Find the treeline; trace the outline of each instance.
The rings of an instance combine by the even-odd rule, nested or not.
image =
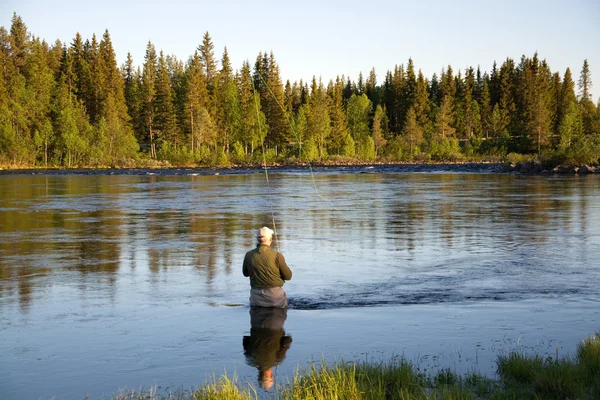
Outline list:
[[[0,27],[0,164],[15,166],[68,166],[224,165],[268,161],[454,161],[464,159],[499,159],[511,153],[532,155],[558,163],[597,163],[600,156],[600,102],[595,105],[591,97],[591,75],[585,59],[576,87],[571,71],[553,72],[544,59],[523,56],[518,63],[508,57],[499,68],[495,62],[489,73],[471,68],[456,73],[450,65],[428,79],[411,61],[387,71],[381,84],[373,68],[365,79],[361,73],[356,81],[342,76],[326,83],[313,77],[312,82],[283,82],[273,53],[259,53],[253,65],[246,61],[234,72],[226,47],[218,61],[208,31],[193,55],[185,62],[156,49],[149,41],[143,65],[136,68],[130,53],[125,64],[119,68],[108,30],[99,41],[95,35],[89,41],[76,34],[70,45],[57,41],[51,45],[39,38],[32,37],[22,19],[14,13],[10,30]]]

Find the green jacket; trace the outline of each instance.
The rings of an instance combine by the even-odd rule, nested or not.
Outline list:
[[[250,278],[250,284],[252,288],[261,288],[282,287],[285,281],[292,279],[292,273],[286,263],[283,255],[275,251],[268,245],[259,245],[254,249],[246,253],[243,264],[243,275]]]

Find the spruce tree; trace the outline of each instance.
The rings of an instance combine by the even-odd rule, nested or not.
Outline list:
[[[202,44],[198,45],[198,50],[200,54],[201,61],[204,68],[204,75],[206,79],[207,87],[209,95],[213,95],[215,83],[215,79],[217,79],[217,68],[214,53],[214,45],[208,31],[204,33],[203,38]]]
[[[342,149],[346,140],[349,135],[347,124],[346,114],[344,110],[344,100],[343,96],[344,84],[344,80],[337,77],[334,85],[330,101],[330,110],[331,128],[329,144],[329,150],[330,154],[342,155]],[[352,149],[352,155],[354,150]]]
[[[30,36],[27,30],[27,28],[21,17],[14,13],[13,14],[11,24],[9,40],[10,45],[9,50],[9,57],[14,68],[14,72],[16,75],[24,73],[23,69],[26,63],[26,58],[30,50]]]
[[[112,44],[108,30],[106,30],[99,46],[97,73],[101,76],[96,76],[95,79],[102,82],[103,86],[97,86],[98,93],[97,97],[99,101],[98,108],[98,118],[96,123],[102,119],[106,122],[108,136],[106,144],[99,136],[94,143],[99,148],[106,148],[111,163],[133,158],[138,150],[138,145],[133,134],[130,117],[127,112],[124,90],[124,82],[117,66],[116,56]]]
[[[491,97],[487,78],[484,82],[479,106],[480,114],[480,118],[482,129],[482,136],[488,139],[490,138],[491,128],[492,109],[491,102]]]
[[[591,100],[591,86],[592,88],[591,74],[588,61],[585,59],[582,67],[580,77],[578,83],[579,94],[579,98],[580,102]]]
[[[186,130],[189,135],[189,140],[191,151],[193,154],[203,142],[198,126],[202,110],[207,110],[208,98],[208,94],[203,65],[198,51],[196,51],[188,64],[186,71],[186,87],[185,112]]]
[[[418,124],[421,130],[426,132],[431,130],[431,121],[429,116],[431,107],[427,88],[428,84],[421,70],[419,70],[412,107]]]
[[[143,66],[142,79],[142,85],[141,90],[142,94],[141,109],[145,128],[144,139],[144,143],[148,145],[150,149],[150,155],[154,160],[157,156],[156,152],[155,131],[154,123],[155,117],[155,107],[156,87],[155,82],[156,78],[157,60],[157,55],[154,45],[149,41],[146,48],[145,61]]]
[[[168,143],[176,148],[180,145],[178,138],[173,102],[173,92],[170,83],[169,70],[162,50],[159,55],[155,83],[156,93],[155,91],[154,106],[155,113],[154,120],[154,127],[158,137],[163,141]]]
[[[33,138],[36,149],[36,153],[43,153],[42,160],[46,167],[48,163],[48,153],[54,139],[54,131],[52,127],[50,110],[51,98],[55,84],[53,71],[48,65],[47,50],[39,40],[39,38],[32,41],[32,53],[28,62],[29,66],[28,92],[30,93],[28,104],[30,124],[30,131]]]
[[[225,47],[221,63],[222,67],[219,72],[218,81],[218,89],[217,98],[219,103],[218,124],[220,135],[220,142],[223,153],[229,153],[230,142],[234,142],[240,140],[240,135],[242,119],[242,112],[238,92],[228,54],[227,49]]]
[[[134,67],[131,53],[128,52],[125,64],[122,66],[121,71],[122,78],[124,82],[124,91],[125,103],[127,107],[128,113],[131,118],[134,135],[137,141],[141,143],[143,140],[144,125],[142,116],[141,101],[141,74],[140,70]]]
[[[587,134],[596,133],[593,128],[597,125],[595,107],[591,97],[592,80],[588,62],[585,58],[581,71],[580,77],[578,82],[579,96],[579,100],[582,116],[584,133]]]
[[[308,138],[315,145],[318,152],[318,157],[320,161],[327,157],[326,143],[331,131],[331,122],[329,112],[329,99],[325,91],[322,81],[317,82],[314,76],[311,87],[311,94],[308,106],[307,118]]]
[[[409,109],[413,106],[417,89],[417,80],[414,65],[412,58],[409,58],[405,76],[401,90],[400,109],[400,123],[403,127],[405,121],[406,115]]]
[[[279,68],[272,52],[268,55],[263,53],[262,65],[263,71],[255,71],[255,75],[258,72],[262,82],[260,93],[261,95],[261,103],[269,128],[266,139],[267,146],[275,149],[276,153],[287,144],[289,127],[287,116],[283,107],[284,101],[284,93]]]

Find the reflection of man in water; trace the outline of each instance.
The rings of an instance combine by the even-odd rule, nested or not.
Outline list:
[[[292,272],[287,265],[282,254],[273,250],[270,246],[272,242],[274,231],[266,227],[262,227],[259,231],[257,238],[258,244],[256,248],[246,253],[243,263],[243,275],[250,278],[251,291],[250,292],[250,306],[288,308],[288,301],[286,295],[282,287],[286,280],[291,280],[292,276]]]
[[[282,308],[251,307],[250,311],[251,325],[250,336],[244,336],[243,341],[244,352],[248,364],[258,369],[258,380],[261,386],[265,389],[270,389],[273,385],[274,381],[273,374],[273,368],[283,361],[286,353],[291,345],[292,340],[291,336],[286,336],[283,326],[287,316],[287,310]]]

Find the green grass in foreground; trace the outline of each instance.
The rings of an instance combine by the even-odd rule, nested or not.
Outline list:
[[[565,357],[558,359],[527,356],[518,351],[498,357],[498,375],[495,380],[476,374],[460,376],[449,370],[443,370],[431,376],[418,371],[414,365],[402,358],[385,363],[359,362],[337,362],[331,365],[325,362],[296,373],[291,383],[278,387],[272,394],[274,399],[290,400],[303,399],[328,400],[335,399],[403,400],[416,399],[443,399],[447,400],[490,399],[498,400],[513,399],[600,399],[600,337],[600,333],[587,338],[578,346],[575,358]],[[113,396],[113,400],[200,400],[234,400],[259,399],[253,387],[240,383],[236,377],[230,378],[225,376],[189,393],[172,393],[159,395],[155,391],[122,393]]]

